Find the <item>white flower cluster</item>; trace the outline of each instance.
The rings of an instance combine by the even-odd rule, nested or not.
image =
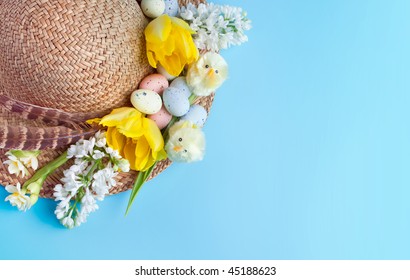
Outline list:
[[[10,201],[11,205],[16,207],[21,211],[25,211],[29,209],[30,209],[31,205],[30,197],[26,195],[24,191],[22,191],[20,183],[17,183],[16,186],[10,185],[5,186],[7,192],[11,193],[11,195],[7,196],[5,200],[6,201]]]
[[[55,211],[56,216],[65,227],[72,228],[86,222],[88,215],[98,209],[97,200],[102,201],[111,188],[116,185],[115,177],[118,170],[129,172],[129,162],[121,157],[117,151],[107,146],[106,142],[105,133],[98,132],[95,136],[88,140],[84,140],[78,141],[75,145],[71,145],[67,152],[67,158],[74,158],[75,162],[70,168],[64,171],[64,176],[61,180],[63,185],[59,184],[55,186],[54,191],[55,200],[60,201]]]
[[[28,168],[32,168],[35,171],[38,167],[38,160],[37,158],[41,151],[29,151],[15,150],[11,150],[6,153],[8,160],[4,161],[3,164],[8,166],[8,172],[17,176],[26,177],[29,173]],[[30,185],[24,188],[18,182],[15,186],[11,185],[7,185],[5,189],[11,194],[6,197],[5,201],[9,201],[11,205],[17,207],[21,211],[25,211],[31,208],[31,207],[37,200],[40,189],[34,193],[31,193]],[[34,196],[27,195],[27,192]]]
[[[237,7],[216,5],[212,3],[208,4],[204,4],[202,3],[197,7],[190,3],[185,7],[181,7],[180,14],[181,18],[188,22],[190,26],[197,33],[193,37],[196,45],[199,49],[203,49],[215,52],[217,52],[221,49],[229,48],[232,45],[239,45],[247,41],[248,39],[244,32],[245,31],[251,29],[251,22],[247,17],[246,13],[241,8]]]
[[[27,151],[15,150],[11,150],[6,153],[8,159],[2,164],[8,165],[8,172],[11,174],[16,174],[16,176],[19,176],[21,172],[21,177],[25,177],[28,173],[28,168],[32,168],[35,171],[38,167],[38,161],[37,156],[41,153],[38,151]]]

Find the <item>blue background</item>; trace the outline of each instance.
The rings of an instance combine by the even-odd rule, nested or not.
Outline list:
[[[129,192],[107,198],[81,227],[70,231],[61,227],[53,214],[56,203],[42,198],[28,213],[20,213],[5,202],[0,202],[0,259],[406,259],[410,257],[410,119],[409,49],[410,2],[406,0],[334,0],[303,0],[247,1],[222,0],[214,2],[244,7],[253,21],[253,29],[248,33],[250,42],[222,53],[230,65],[230,78],[218,92],[206,129],[208,147],[205,161],[189,165],[175,164],[152,182],[146,184],[137,199],[129,216],[123,218]],[[4,200],[6,192],[0,188],[0,201]]]

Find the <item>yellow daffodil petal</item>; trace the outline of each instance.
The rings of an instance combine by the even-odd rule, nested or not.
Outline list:
[[[167,15],[163,15],[150,22],[145,31],[147,56],[150,65],[155,68],[156,68],[159,62],[168,73],[174,76],[179,76],[186,65],[192,63],[198,59],[199,53],[193,41],[192,34],[195,33],[186,22],[178,18],[170,17]]]
[[[196,32],[192,29],[191,28],[188,23],[181,19],[176,17],[170,17],[170,19],[173,25],[177,28],[184,29],[182,30],[187,30],[191,34],[195,34]]]
[[[144,117],[143,121],[144,135],[149,145],[153,151],[158,151],[164,148],[164,141],[161,132],[156,124],[153,120]]]
[[[140,112],[134,108],[128,107],[124,107],[113,110],[110,114],[104,116],[100,121],[96,119],[89,121],[94,123],[97,122],[104,126],[108,127],[106,135],[107,143],[110,147],[116,150],[126,159],[130,162],[130,169],[140,171],[145,171],[157,161],[166,158],[166,153],[164,150],[164,141],[161,132],[156,124],[153,120],[147,118]]]
[[[117,126],[117,130],[124,135],[129,138],[137,138],[142,136],[143,132],[142,115],[138,116],[140,117],[135,117],[127,119],[123,121],[119,124]]]
[[[176,53],[175,47],[176,43],[174,38],[170,37],[167,41],[166,45],[165,43],[160,45],[147,42],[147,52],[153,53],[152,54],[150,58],[155,59],[155,63],[157,63],[157,61],[162,61],[166,60],[166,57],[172,55],[175,51]],[[155,50],[155,53],[152,51]]]
[[[121,107],[123,108],[118,108],[113,110],[110,114],[104,116],[100,122],[101,125],[109,127],[116,126],[120,124],[126,120],[130,118],[134,118],[142,116],[140,112],[134,108],[128,107]]]
[[[191,63],[197,60],[199,56],[199,52],[197,48],[191,39],[190,34],[186,32],[176,35],[178,38],[176,41],[176,46],[175,48],[180,51],[179,52],[180,57],[185,57],[188,63]]]
[[[150,147],[145,137],[142,137],[137,141],[136,146],[135,154],[136,158],[136,169],[139,170],[145,170],[146,165],[148,161],[148,157],[150,156]]]
[[[110,146],[112,145],[113,139],[112,141],[113,135],[113,131],[115,128],[116,127],[111,127],[107,129],[106,137],[107,145]]]
[[[190,64],[197,61],[199,57],[199,53],[198,49],[192,40],[189,40],[188,42],[190,50],[191,55],[188,59],[188,62],[186,63]]]
[[[175,36],[179,38],[176,41],[176,48],[180,54],[182,56],[187,58],[191,57],[191,50],[186,37],[184,34],[176,34]]]
[[[158,161],[166,159],[168,156],[165,150],[166,149],[161,149],[163,150],[160,150],[157,154],[156,160]]]
[[[136,147],[135,154],[137,158],[143,158],[147,156],[149,152],[150,148],[150,147],[145,137],[142,137],[138,139],[136,143]]]
[[[151,156],[149,156],[147,160],[147,162],[145,166],[144,171],[145,171],[150,168],[154,163],[155,165],[156,160]]]
[[[135,155],[136,145],[133,141],[132,139],[127,139],[126,145],[124,146],[123,153],[123,157],[127,159],[129,161],[130,165],[130,169],[135,170],[136,170],[136,157]]]
[[[145,30],[145,34],[146,40],[147,42],[162,43],[166,41],[168,37],[170,32],[171,32],[172,24],[171,18],[166,14],[164,14],[151,21],[147,26]]]
[[[167,57],[167,59],[163,62],[162,66],[166,69],[168,73],[174,76],[178,76],[182,71],[184,67],[184,65],[181,61],[180,56],[177,54],[179,53],[173,53],[172,55]]]
[[[101,120],[101,118],[95,118],[93,119],[87,120],[86,123],[89,124],[99,124]]]
[[[175,51],[176,45],[176,38],[174,36],[170,36],[167,41],[167,42],[164,46],[163,50],[164,56],[168,56],[173,55],[171,54]]]
[[[156,68],[157,66],[157,59],[156,61],[155,56],[153,52],[148,50],[147,51],[147,55],[149,63],[153,68]]]
[[[122,153],[122,151],[124,147],[127,140],[125,136],[120,133],[119,132],[115,127],[109,127],[107,130],[107,132],[106,137],[108,146]]]

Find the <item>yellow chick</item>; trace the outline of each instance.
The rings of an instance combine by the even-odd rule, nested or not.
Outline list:
[[[165,147],[169,159],[175,162],[183,162],[187,163],[202,160],[205,152],[205,138],[204,134],[201,129],[195,126],[191,121],[179,121],[172,126],[169,131],[169,139],[166,144]]]
[[[189,86],[194,94],[198,96],[208,96],[218,88],[219,88],[226,79],[228,75],[228,66],[226,62],[221,55],[213,52],[208,52],[203,55],[195,62],[189,66],[186,78]]]

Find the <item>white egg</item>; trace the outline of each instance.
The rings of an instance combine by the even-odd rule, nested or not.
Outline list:
[[[190,97],[192,92],[187,84],[186,79],[186,77],[181,76],[172,81],[171,85],[170,86],[178,88],[184,92],[188,99]]]
[[[155,18],[163,14],[165,10],[165,4],[164,0],[142,0],[141,3],[141,8],[143,12],[147,17],[151,18]]]
[[[160,110],[162,106],[162,100],[159,94],[153,91],[144,89],[140,89],[135,91],[131,94],[131,102],[134,107],[139,111],[142,113],[147,114],[154,114],[160,111]]]
[[[189,111],[190,105],[188,98],[185,95],[180,89],[172,87],[168,87],[164,92],[163,95],[163,99],[165,107],[168,112],[174,116],[179,117],[183,116],[184,115]]]
[[[199,127],[203,127],[206,121],[207,117],[207,112],[203,106],[197,105],[192,105],[189,110],[187,114],[182,117],[181,120],[184,120],[192,122],[194,124]]]

